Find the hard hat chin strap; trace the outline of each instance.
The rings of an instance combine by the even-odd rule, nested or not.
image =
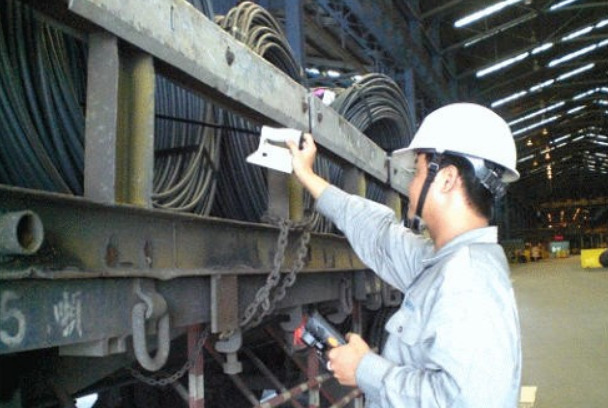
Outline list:
[[[440,154],[433,153],[431,158],[427,166],[427,175],[421,190],[418,200],[415,214],[411,224],[411,230],[416,233],[421,233],[423,228],[422,212],[424,204],[428,191],[436,176],[439,170],[442,157]]]

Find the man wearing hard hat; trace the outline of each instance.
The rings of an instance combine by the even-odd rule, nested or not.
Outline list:
[[[521,351],[519,321],[506,258],[497,241],[497,227],[489,225],[495,199],[504,196],[507,183],[517,180],[515,143],[509,128],[503,119],[487,108],[472,103],[457,103],[445,106],[433,112],[423,121],[410,146],[396,153],[411,161],[415,174],[409,188],[408,228],[399,223],[391,209],[361,197],[345,193],[314,173],[313,166],[316,150],[312,137],[307,134],[301,150],[291,142],[294,173],[316,200],[316,208],[342,230],[359,257],[384,280],[404,293],[403,304],[385,325],[389,335],[381,355],[374,353],[359,335],[348,335],[348,344],[330,350],[328,366],[340,383],[358,387],[365,393],[367,407],[441,407],[512,408],[517,406],[521,373]],[[425,226],[431,240],[417,233]]]

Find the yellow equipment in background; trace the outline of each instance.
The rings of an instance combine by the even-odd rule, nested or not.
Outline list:
[[[603,267],[600,261],[600,256],[603,252],[607,250],[607,248],[597,248],[593,249],[581,249],[581,267],[586,268],[601,268]]]

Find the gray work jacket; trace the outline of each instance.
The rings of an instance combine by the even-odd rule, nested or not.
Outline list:
[[[422,407],[515,408],[518,402],[521,372],[521,346],[518,314],[504,251],[497,243],[497,228],[490,227],[473,230],[460,235],[436,252],[431,241],[413,233],[398,222],[393,211],[384,206],[357,196],[348,194],[330,185],[317,200],[317,209],[335,223],[348,239],[360,259],[384,280],[404,293],[403,304],[385,325],[389,335],[381,356],[372,352],[365,355],[357,369],[356,376],[358,386],[365,394],[367,407]]]

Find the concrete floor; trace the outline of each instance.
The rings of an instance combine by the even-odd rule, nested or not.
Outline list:
[[[522,333],[523,365],[522,386],[537,386],[535,408],[603,408],[608,406],[608,269],[581,269],[579,255],[564,259],[551,259],[533,263],[512,265],[512,278],[519,309]]]

